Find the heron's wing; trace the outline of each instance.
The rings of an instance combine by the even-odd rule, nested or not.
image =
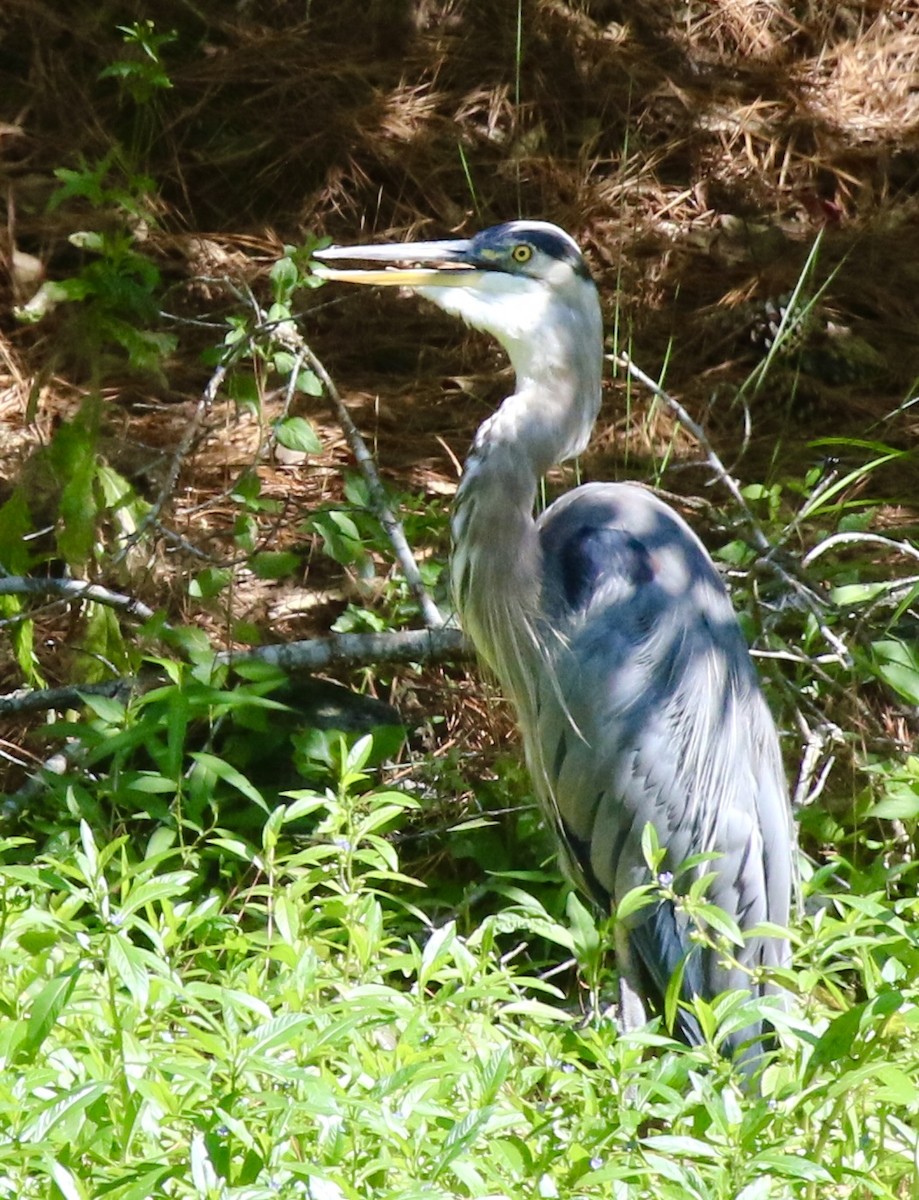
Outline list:
[[[536,773],[563,823],[569,854],[588,891],[613,903],[650,877],[641,846],[643,829],[650,822],[667,854],[663,869],[675,872],[688,856],[707,852],[719,856],[703,870],[717,872],[707,897],[747,929],[762,921],[787,922],[791,879],[791,831],[785,786],[775,730],[729,600],[707,553],[685,524],[647,492],[627,485],[589,485],[570,494],[548,511],[539,528],[544,557],[546,622],[555,648],[540,687],[540,707],[535,729],[524,731],[530,757],[540,759]],[[692,949],[687,923],[667,904],[635,921],[628,940],[653,995],[661,998],[675,966]],[[683,991],[711,996],[729,987],[750,986],[743,970],[722,970],[715,954],[698,954],[687,964]],[[740,960],[750,964],[781,959],[783,947],[760,938],[746,946]]]

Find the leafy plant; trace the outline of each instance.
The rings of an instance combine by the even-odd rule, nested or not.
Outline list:
[[[138,51],[132,57],[115,61],[101,71],[100,78],[115,78],[137,107],[148,105],[161,91],[170,89],[172,84],[163,61],[163,50],[177,39],[176,32],[158,32],[153,21],[149,19],[118,27],[123,36],[125,47]]]

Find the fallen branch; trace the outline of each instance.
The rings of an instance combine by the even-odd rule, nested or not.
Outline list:
[[[0,716],[19,715],[55,709],[59,710],[82,707],[85,702],[84,696],[100,696],[108,698],[127,696],[137,683],[133,677],[121,677],[101,683],[65,686],[47,689],[22,689],[0,696]]]
[[[231,665],[246,661],[257,661],[278,666],[291,671],[317,671],[333,666],[357,667],[385,663],[430,663],[472,656],[472,649],[459,628],[443,625],[439,629],[407,630],[383,633],[343,634],[306,641],[272,645],[243,651],[228,651],[217,654],[216,663]]]
[[[85,581],[69,579],[11,576],[0,577],[0,595],[29,595],[54,596],[69,602],[78,602],[87,600],[120,610],[141,620],[149,620],[155,615],[153,610],[135,598]]]
[[[232,667],[245,662],[261,662],[277,666],[292,673],[313,673],[332,667],[356,668],[387,663],[433,663],[467,659],[473,656],[472,648],[460,630],[454,626],[444,626],[436,630],[408,630],[385,633],[343,634],[323,638],[217,653],[214,665]],[[22,689],[0,696],[0,716],[29,713],[82,706],[84,696],[119,696],[139,687],[158,686],[166,681],[166,676],[151,671],[142,678],[122,677],[100,683],[68,686],[48,689]]]

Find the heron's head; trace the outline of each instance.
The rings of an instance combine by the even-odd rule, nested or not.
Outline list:
[[[469,239],[329,248],[315,253],[323,262],[347,260],[391,264],[381,268],[343,269],[321,266],[315,272],[323,278],[361,284],[410,288],[471,325],[494,335],[509,353],[519,381],[552,372],[573,372],[590,362],[592,374],[602,355],[602,327],[597,293],[585,261],[575,241],[560,228],[545,222],[519,220],[488,228]]]

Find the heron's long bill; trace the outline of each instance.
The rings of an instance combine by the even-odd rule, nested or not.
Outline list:
[[[348,247],[335,246],[313,252],[315,258],[325,260],[358,260],[399,264],[419,264],[410,266],[394,266],[383,269],[340,269],[323,265],[313,268],[313,273],[321,279],[382,286],[421,287],[474,286],[483,273],[469,258],[471,245],[469,239],[412,243],[395,243]]]

